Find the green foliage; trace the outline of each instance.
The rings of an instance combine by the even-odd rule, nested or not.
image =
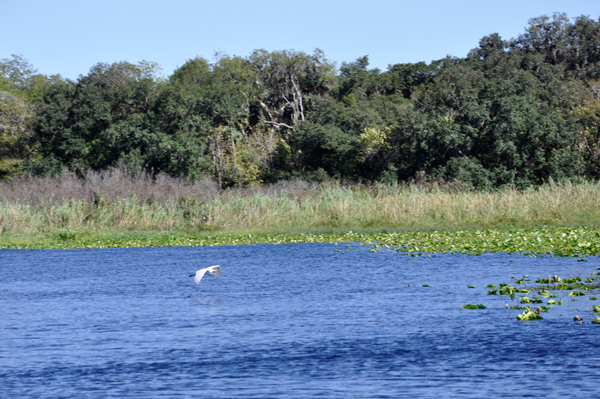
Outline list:
[[[222,188],[300,177],[321,181],[331,178],[356,181],[377,181],[392,185],[402,182],[450,182],[461,189],[493,190],[505,186],[524,188],[551,181],[600,179],[600,22],[583,16],[570,20],[564,13],[532,18],[524,32],[515,39],[505,40],[495,33],[482,38],[477,46],[463,58],[449,57],[429,63],[393,64],[385,71],[370,69],[368,55],[340,65],[339,72],[320,49],[311,54],[290,50],[276,51],[256,50],[246,57],[217,53],[213,63],[199,57],[187,61],[170,76],[162,77],[160,67],[154,62],[98,64],[74,81],[39,75],[23,56],[0,59],[0,153],[0,176],[11,177],[24,172],[39,174],[57,173],[63,168],[83,174],[87,170],[104,170],[123,164],[152,172],[189,177],[212,176]]]
[[[532,320],[543,319],[543,317],[539,315],[539,311],[533,311],[531,307],[527,306],[521,314],[520,314],[515,317],[519,320],[526,321]]]
[[[333,125],[321,125],[310,122],[300,123],[295,133],[293,143],[296,150],[297,163],[305,170],[312,171],[321,169],[337,177],[345,176],[347,170],[352,168],[355,158],[355,142],[357,138],[345,132],[338,127]]]
[[[485,308],[487,307],[482,304],[475,305],[471,304],[468,304],[461,306],[461,308],[468,309],[487,309]]]
[[[32,107],[24,100],[8,92],[0,91],[0,179],[5,178],[17,173],[20,169],[23,162],[30,157],[34,150],[35,143],[32,142],[32,132],[33,116]]]
[[[277,129],[293,129],[297,122],[305,120],[305,107],[311,103],[314,99],[327,93],[336,81],[334,65],[325,56],[321,50],[316,49],[312,55],[301,52],[289,51],[275,51],[270,53],[265,50],[255,50],[248,58],[248,62],[255,75],[255,80],[252,98],[260,110],[258,117],[262,122],[270,125]]]
[[[0,59],[0,90],[5,91],[25,91],[31,85],[37,71],[22,55],[13,54],[11,58]]]
[[[592,273],[588,278],[580,276],[562,278],[556,275],[543,278],[536,279],[535,283],[540,285],[533,285],[529,286],[524,290],[535,294],[531,298],[524,296],[518,297],[519,303],[524,304],[536,303],[540,305],[533,309],[529,306],[525,307],[523,312],[517,316],[517,320],[532,320],[541,319],[540,313],[552,310],[554,305],[563,305],[564,300],[576,301],[583,300],[573,298],[585,295],[581,290],[587,291],[592,290],[598,290],[600,286],[597,276]],[[502,291],[498,290],[496,284],[491,284],[486,287],[494,289],[487,294],[502,296],[508,292],[520,292],[523,291],[508,284],[498,284]],[[600,311],[600,306],[592,305],[592,311],[588,308],[585,310],[592,315],[596,312]],[[529,276],[525,276],[517,281],[518,284],[526,284],[530,282]],[[576,323],[583,324],[583,318],[577,315],[573,319]],[[506,309],[521,309],[521,306],[510,306],[506,304]],[[574,286],[567,286],[559,282],[571,282]],[[561,300],[549,299],[552,298],[558,298],[562,296]],[[575,311],[579,311],[577,307],[573,307]],[[516,299],[511,294],[510,299]],[[542,304],[547,300],[546,305]],[[595,300],[590,297],[589,300]]]
[[[136,246],[194,246],[241,245],[263,243],[277,244],[282,243],[336,243],[359,242],[372,246],[372,242],[398,240],[408,243],[411,248],[404,248],[398,253],[410,255],[418,253],[422,256],[433,253],[428,251],[435,247],[437,252],[458,253],[478,253],[474,240],[466,240],[465,232],[449,232],[442,234],[444,245],[431,241],[427,242],[427,235],[423,233],[360,233],[356,232],[334,233],[293,233],[285,234],[263,233],[230,233],[218,227],[205,229],[210,233],[188,233],[178,230],[159,232],[128,232],[103,228],[96,230],[79,230],[63,227],[45,234],[0,234],[0,248],[89,248]],[[140,218],[158,218],[162,213],[167,214],[173,211],[167,208],[155,210],[136,208]],[[105,205],[110,208],[102,211],[98,216],[108,218],[107,210],[114,206],[124,209],[133,205],[124,201]],[[52,209],[51,217],[68,217],[68,211],[63,208],[62,215],[58,209]],[[512,297],[508,292],[516,292],[513,286],[512,290],[503,290],[487,293],[489,294]],[[503,239],[507,236],[500,235],[496,237],[497,242],[492,242],[490,248],[501,248]],[[560,252],[558,245],[554,256],[569,256],[569,253]],[[476,231],[468,234],[472,237],[480,236],[482,232]],[[87,209],[83,205],[71,204],[82,210]],[[557,290],[567,291],[561,287],[548,287]],[[128,216],[115,214],[112,218],[119,218]],[[563,299],[557,301],[549,299],[561,306]],[[520,252],[524,255],[535,255],[530,252]]]

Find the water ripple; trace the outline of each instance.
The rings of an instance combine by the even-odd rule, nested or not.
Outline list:
[[[0,250],[0,337],[0,397],[41,398],[134,397],[281,398],[312,397],[326,398],[469,397],[598,397],[595,381],[600,372],[600,326],[572,324],[574,308],[567,307],[539,322],[519,322],[504,305],[506,300],[485,295],[486,284],[504,282],[511,276],[589,272],[598,268],[599,261],[592,257],[582,264],[568,258],[529,258],[496,253],[480,256],[442,255],[431,258],[413,258],[386,251],[372,253],[360,246],[347,253],[335,252],[336,246],[320,244],[202,248],[165,248],[82,250]],[[224,274],[220,280],[206,278],[196,287],[188,276],[199,268],[220,263]],[[485,303],[488,309],[472,311],[459,308],[466,303]]]

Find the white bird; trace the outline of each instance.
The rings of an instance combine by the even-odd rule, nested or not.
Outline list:
[[[195,274],[190,275],[189,277],[194,277],[194,281],[196,285],[201,281],[202,277],[206,274],[216,277],[217,279],[220,278],[221,270],[220,272],[220,268],[219,264],[214,266],[210,266],[210,267],[198,270]]]

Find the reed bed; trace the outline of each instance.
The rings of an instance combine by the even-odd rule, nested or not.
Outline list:
[[[453,189],[449,186],[427,185],[385,186],[346,185],[330,182],[315,184],[299,180],[256,187],[221,190],[210,180],[188,181],[161,175],[154,178],[142,172],[116,170],[104,172],[90,172],[83,180],[68,174],[59,177],[37,178],[31,177],[0,183],[0,233],[28,234],[47,233],[58,230],[83,231],[158,231],[183,230],[188,232],[215,231],[245,231],[249,232],[288,231],[306,231],[336,228],[350,229],[433,230],[497,229],[582,226],[597,228],[600,224],[600,185],[596,183],[550,184],[525,190],[507,188],[492,192],[481,192]]]

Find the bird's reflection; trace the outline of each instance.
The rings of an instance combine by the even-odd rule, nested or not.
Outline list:
[[[205,298],[203,299],[197,299],[197,304],[200,306],[208,306],[212,307],[213,306],[217,306],[221,305],[222,301],[222,298]]]

